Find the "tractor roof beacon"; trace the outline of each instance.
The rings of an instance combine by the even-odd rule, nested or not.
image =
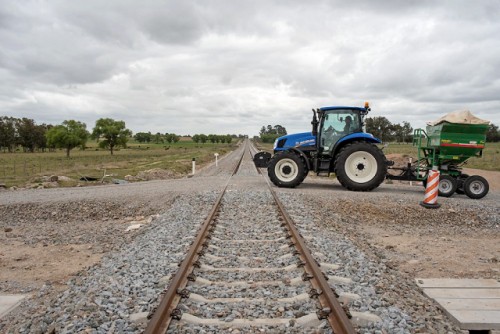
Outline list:
[[[362,107],[331,106],[313,110],[312,131],[308,132],[288,135],[277,138],[274,145],[274,155],[264,152],[256,154],[254,158],[255,164],[259,167],[267,167],[269,177],[274,184],[280,187],[296,187],[302,182],[310,171],[314,171],[318,175],[327,175],[335,173],[339,181],[345,188],[355,191],[369,191],[379,186],[385,178],[387,171],[387,164],[385,156],[375,144],[382,142],[371,134],[364,132],[364,118],[370,110],[369,103]]]

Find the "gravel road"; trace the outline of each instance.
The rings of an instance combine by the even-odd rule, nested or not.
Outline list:
[[[210,165],[191,178],[93,187],[0,191],[0,293],[27,293],[31,296],[16,310],[0,321],[0,333],[75,333],[138,333],[144,326],[144,316],[149,312],[158,292],[166,286],[200,224],[223,186],[237,155],[230,154],[219,160],[219,166]],[[500,278],[500,218],[500,193],[492,192],[484,199],[475,201],[459,196],[439,200],[443,207],[438,210],[426,210],[417,205],[424,195],[421,187],[387,184],[370,193],[345,192],[335,181],[310,177],[297,189],[277,189],[285,205],[309,239],[310,247],[331,262],[349,261],[351,270],[332,271],[328,274],[348,276],[360,284],[357,291],[363,298],[350,306],[355,310],[373,312],[382,318],[380,325],[362,327],[365,332],[392,333],[460,333],[432,301],[423,296],[413,282],[415,277],[481,277]],[[255,194],[262,189],[262,184],[248,169],[235,177],[229,191]],[[124,232],[134,223],[143,224],[139,229]],[[340,291],[351,291],[352,287],[339,285]],[[446,254],[440,247],[449,249]]]

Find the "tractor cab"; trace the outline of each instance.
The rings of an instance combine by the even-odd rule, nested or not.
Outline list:
[[[335,109],[323,111],[321,119],[323,121],[320,127],[320,130],[318,135],[319,151],[326,154],[331,152],[339,140],[339,139],[356,132],[362,132],[362,121],[358,110],[346,109]]]
[[[320,109],[317,111],[320,117],[318,139],[317,144],[319,145],[318,150],[321,154],[326,154],[331,155],[334,148],[340,139],[354,133],[362,132],[363,121],[362,117],[367,113],[365,109],[341,107],[329,107]]]

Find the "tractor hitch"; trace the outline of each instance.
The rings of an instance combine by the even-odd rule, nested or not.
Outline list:
[[[255,154],[253,159],[254,163],[257,168],[267,168],[267,167],[272,156],[271,153],[262,151],[256,154]]]

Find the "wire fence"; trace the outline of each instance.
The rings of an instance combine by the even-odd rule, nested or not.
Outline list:
[[[125,150],[117,150],[113,156],[107,151],[75,151],[69,158],[62,152],[28,153],[0,153],[0,185],[6,186],[21,185],[25,183],[39,183],[42,176],[66,176],[76,180],[84,176],[101,179],[104,171],[115,176],[120,177],[143,170],[156,168],[169,169],[175,172],[184,173],[190,168],[192,158],[196,158],[199,163],[211,161],[214,152],[226,153],[230,145],[218,145],[213,147],[208,145],[195,146],[190,147],[180,146],[162,149],[144,150],[131,149]]]
[[[95,176],[102,175],[102,170],[108,169],[117,170],[126,170],[138,164],[145,163],[145,164],[163,157],[165,153],[149,154],[143,156],[117,155],[99,155],[77,156],[68,158],[60,156],[58,157],[47,154],[39,154],[36,156],[30,156],[30,154],[22,154],[27,156],[12,155],[7,153],[0,157],[0,183],[10,185],[14,185],[26,182],[36,182],[36,178],[46,175],[65,175],[73,177],[90,176]]]

